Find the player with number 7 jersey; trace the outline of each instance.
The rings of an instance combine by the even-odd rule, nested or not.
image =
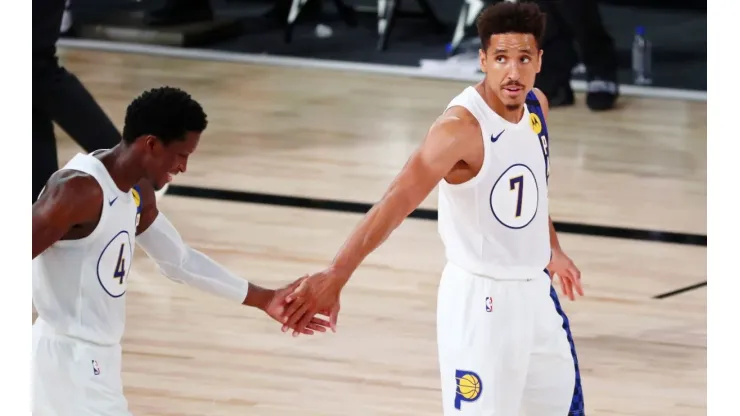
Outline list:
[[[300,331],[318,311],[330,310],[332,319],[336,318],[341,290],[361,263],[438,186],[438,229],[445,248],[447,262],[443,270],[437,297],[437,333],[444,415],[518,415],[522,409],[529,416],[583,416],[583,403],[574,350],[566,318],[552,288],[549,272],[556,272],[568,297],[574,298],[574,291],[582,295],[579,271],[561,248],[549,215],[548,186],[550,165],[549,138],[546,123],[547,99],[533,86],[542,61],[541,39],[544,33],[545,16],[535,2],[500,2],[483,10],[477,22],[481,44],[479,57],[484,79],[452,99],[383,195],[347,239],[328,267],[309,276],[289,298],[285,327]]]

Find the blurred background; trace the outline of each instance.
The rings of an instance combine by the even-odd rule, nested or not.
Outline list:
[[[72,0],[67,9],[64,31],[87,39],[106,39],[252,53],[417,67],[425,60],[442,61],[449,59],[451,53],[463,53],[471,48],[468,39],[476,37],[473,19],[482,6],[493,1],[465,0],[307,0]],[[634,84],[633,51],[638,28],[644,28],[643,36],[651,43],[650,59],[653,75],[652,86],[701,91],[706,91],[706,2],[697,0],[543,0],[538,2],[551,16],[545,48],[557,48],[562,38],[570,38],[578,53],[573,58],[574,80],[586,79],[583,52],[596,56],[594,65],[614,66],[620,84]],[[601,54],[590,52],[591,44],[582,45],[589,38]],[[453,41],[462,47],[456,51],[448,47]],[[613,43],[614,56],[610,56],[609,43]],[[296,17],[290,16],[291,7],[297,10]]]

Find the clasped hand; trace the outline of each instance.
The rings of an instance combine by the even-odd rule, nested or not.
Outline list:
[[[283,324],[282,331],[286,332],[292,328],[294,337],[306,331],[316,319],[315,315],[320,314],[329,317],[329,326],[335,333],[340,306],[339,300],[341,291],[346,281],[335,271],[330,268],[321,272],[306,276],[300,279],[300,282],[293,292],[285,297],[286,307],[283,314]]]

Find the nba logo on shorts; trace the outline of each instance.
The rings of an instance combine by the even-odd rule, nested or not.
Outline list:
[[[486,312],[491,312],[492,310],[492,297],[487,297],[485,298]]]
[[[475,373],[471,371],[461,370],[456,370],[455,374],[456,382],[456,393],[454,401],[454,408],[460,411],[462,402],[474,402],[479,398],[482,391],[482,384],[479,376]]]
[[[92,360],[92,364],[93,370],[94,375],[99,375],[100,373],[100,369],[96,360]]]

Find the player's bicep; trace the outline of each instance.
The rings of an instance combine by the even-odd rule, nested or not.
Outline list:
[[[50,179],[49,183],[32,207],[32,250],[34,258],[63,237],[73,226],[97,221],[102,209],[103,192],[95,179],[87,175],[78,172],[66,171],[57,174]]]
[[[457,119],[446,119],[435,125],[430,132],[424,144],[419,150],[419,160],[426,174],[438,182],[448,175],[458,162],[464,159],[465,154],[467,153],[465,135],[467,134],[462,130],[468,130],[464,122]]]
[[[464,139],[468,134],[469,127],[466,122],[456,117],[444,117],[433,125],[423,143],[413,154],[397,179],[400,186],[410,195],[415,195],[423,199],[455,166],[459,161],[463,160],[469,149],[466,148],[468,141]]]

